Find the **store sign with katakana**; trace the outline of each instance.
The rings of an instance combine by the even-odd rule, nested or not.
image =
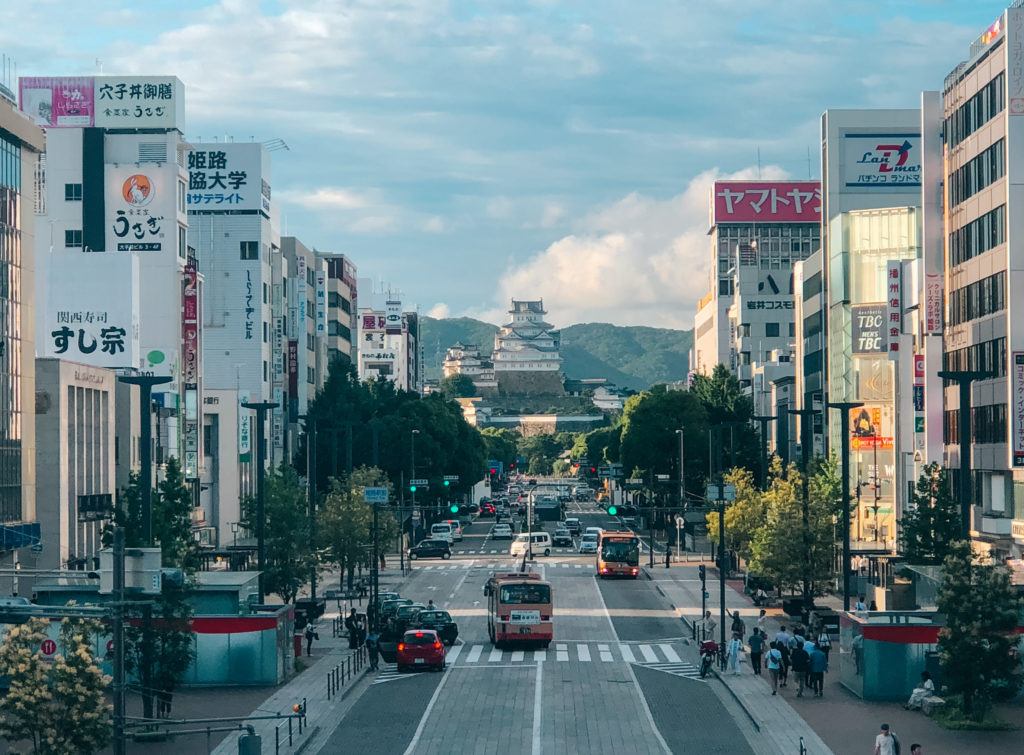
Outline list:
[[[843,135],[841,192],[872,190],[919,190],[921,183],[922,157],[920,132],[900,132],[896,133],[875,133],[867,134],[847,133]]]
[[[819,181],[792,182],[776,181],[716,181],[713,186],[713,213],[712,224],[727,223],[819,223],[821,218],[821,190]]]
[[[149,166],[130,166],[106,165],[106,239],[107,251],[126,252],[161,252],[165,250],[173,252],[177,239],[177,228],[174,190],[167,178],[167,170]]]
[[[184,88],[182,82],[175,77],[161,76],[108,76],[94,78],[95,126],[105,128],[181,128],[184,124]]]
[[[189,176],[187,196],[188,210],[194,212],[204,212],[259,211],[269,216],[271,195],[268,171],[263,169],[269,165],[264,148],[259,143],[207,143],[195,145],[187,154],[187,168]]]

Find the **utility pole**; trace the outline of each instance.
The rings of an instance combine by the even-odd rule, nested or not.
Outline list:
[[[169,376],[139,375],[123,375],[118,378],[121,383],[138,386],[140,390],[140,423],[141,445],[140,453],[141,501],[142,531],[143,541],[146,546],[152,546],[152,487],[153,483],[152,454],[152,388],[157,385],[167,384],[173,379]]]
[[[849,418],[852,410],[863,406],[863,402],[829,402],[827,406],[840,412],[841,454],[841,483],[843,527],[843,565],[842,569],[843,589],[843,601],[844,611],[850,611],[850,581],[852,576],[850,532],[851,525],[850,506],[850,441]],[[858,500],[859,498],[859,482],[858,484]]]
[[[307,480],[307,497],[308,523],[311,553],[313,557],[310,569],[310,578],[311,598],[315,603],[317,591],[316,544],[317,540],[316,523],[316,444],[317,440],[315,419],[306,414],[301,417],[306,422]]]
[[[959,482],[962,534],[964,540],[970,542],[971,503],[972,499],[971,468],[971,397],[970,388],[972,382],[994,377],[994,373],[979,371],[950,371],[944,370],[938,372],[938,377],[958,383],[959,390],[959,453],[960,465]]]
[[[813,601],[812,590],[812,565],[809,506],[809,488],[810,456],[812,440],[811,425],[813,416],[818,411],[812,408],[788,409],[789,414],[797,415],[800,419],[802,486],[802,520],[804,555],[803,594],[804,610],[808,615],[811,609]]]
[[[125,536],[123,527],[114,525],[113,530],[113,592],[114,596],[112,637],[114,652],[114,660],[112,680],[113,702],[113,723],[114,727],[113,742],[114,755],[126,755],[125,724],[125,651],[124,622]]]
[[[767,415],[754,415],[752,418],[760,423],[760,449],[761,453],[760,468],[761,477],[760,482],[762,490],[767,490],[768,472],[768,423],[777,420],[777,416]]]
[[[686,497],[685,474],[685,456],[684,427],[682,426],[675,431],[679,439],[679,496],[680,514],[683,518],[682,527],[682,539],[680,542],[679,533],[679,527],[677,527],[677,553],[682,553],[685,549],[686,538],[685,513],[687,506]]]
[[[257,510],[256,514],[257,556],[257,567],[259,571],[258,586],[258,604],[263,604],[265,596],[264,587],[265,552],[265,466],[266,444],[265,433],[266,413],[277,407],[277,402],[243,402],[242,407],[257,411]]]

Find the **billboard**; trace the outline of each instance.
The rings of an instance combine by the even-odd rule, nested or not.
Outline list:
[[[46,281],[45,303],[38,321],[37,350],[40,356],[58,358],[104,368],[143,367],[140,350],[139,291],[138,258],[128,255],[74,253],[60,254],[60,263],[51,265]]]
[[[821,218],[821,190],[819,181],[716,181],[713,186],[713,210],[712,225],[725,222],[742,223],[791,223],[796,222],[819,223]]]
[[[403,324],[401,310],[401,302],[396,300],[388,300],[386,303],[385,326],[385,333],[389,335],[397,335],[402,333],[402,326]]]
[[[197,384],[199,375],[199,363],[198,276],[195,260],[190,259],[184,270],[184,281],[182,301],[182,379],[185,384]]]
[[[894,448],[893,431],[894,427],[892,406],[888,404],[876,404],[866,403],[864,406],[850,410],[851,451],[860,451],[877,450],[890,451]]]
[[[177,240],[177,227],[175,201],[175,188],[168,178],[168,169],[152,166],[107,164],[105,175],[106,251],[152,252],[174,251]]]
[[[925,277],[925,333],[929,335],[941,335],[943,323],[943,278],[941,273],[927,273]]]
[[[94,123],[96,127],[111,128],[184,128],[184,87],[180,80],[172,76],[105,76],[95,78],[94,100],[96,109]]]
[[[265,175],[265,150],[260,143],[211,143],[194,145],[187,155],[187,167],[189,175],[187,198],[188,210],[194,212],[221,212],[239,210],[258,211],[269,217],[270,207],[270,192],[269,175]]]
[[[885,334],[885,304],[852,304],[850,308],[850,319],[851,353],[856,354],[884,354],[886,341]]]
[[[298,331],[304,336],[306,332],[306,310],[307,288],[307,263],[304,256],[298,255],[296,261],[297,299],[297,309],[299,326]]]
[[[49,128],[60,127],[90,127],[94,125],[95,108],[94,97],[94,77],[24,77],[19,79],[19,107],[38,125]]]
[[[843,133],[841,160],[842,185],[844,192],[853,189],[917,189],[921,186],[922,155],[920,132],[899,132],[895,133]]]
[[[326,272],[322,269],[316,271],[315,278],[315,311],[316,315],[315,328],[315,332],[317,336],[324,336],[327,332],[327,308],[326,285]]]

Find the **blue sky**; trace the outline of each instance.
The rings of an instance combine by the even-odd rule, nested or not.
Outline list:
[[[274,153],[273,189],[282,209],[282,231],[318,248],[349,253],[363,274],[388,282],[423,311],[499,318],[508,298],[543,296],[556,325],[592,320],[689,328],[695,302],[707,288],[706,191],[715,175],[756,176],[759,150],[762,177],[817,177],[817,118],[827,107],[915,107],[922,89],[939,89],[945,74],[966,55],[968,45],[999,15],[1007,0],[874,0],[509,0],[201,1],[8,0],[0,5],[0,51],[15,58],[21,75],[120,73],[176,74],[186,83],[187,137],[284,138],[291,150]]]

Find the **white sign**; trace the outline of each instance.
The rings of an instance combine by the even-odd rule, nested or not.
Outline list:
[[[540,610],[530,610],[512,609],[510,612],[510,624],[527,625],[536,624],[540,622]]]
[[[297,308],[299,328],[299,335],[304,341],[306,332],[306,309],[307,287],[307,266],[305,256],[298,255],[296,262],[297,296]]]
[[[269,217],[270,206],[269,164],[264,147],[258,143],[204,143],[194,145],[187,155],[188,182],[187,203],[190,212],[231,212],[237,210],[258,211]]]
[[[364,502],[371,504],[383,504],[388,502],[388,489],[385,487],[365,487],[363,496]]]
[[[41,356],[58,358],[98,367],[115,368],[142,367],[140,356],[139,287],[138,259],[135,255],[95,254],[73,252],[54,255],[46,281],[45,309],[41,314],[37,337],[37,350]]]
[[[327,329],[326,276],[325,270],[316,270],[316,277],[315,305],[316,313],[316,322],[315,331],[318,336],[326,335]]]
[[[184,86],[180,80],[172,76],[110,76],[95,78],[95,126],[105,128],[176,128],[184,130]]]
[[[885,331],[887,335],[887,351],[890,359],[895,360],[899,359],[900,339],[902,332],[902,306],[903,302],[902,289],[902,262],[898,260],[888,260],[886,271],[886,314]]]
[[[239,400],[238,413],[238,440],[239,460],[244,462],[250,460],[252,448],[251,421],[252,414],[251,410],[242,407],[242,404],[247,403],[250,395],[248,391],[240,391],[238,395]]]
[[[925,306],[926,310],[925,325],[926,333],[930,335],[941,335],[943,319],[943,278],[941,273],[927,273],[925,280]]]
[[[175,201],[175,181],[170,168],[151,165],[117,165],[107,164],[105,175],[105,191],[106,251],[129,252],[174,252],[177,241],[177,221]]]
[[[402,333],[402,327],[401,302],[396,300],[388,300],[386,303],[385,326],[385,332],[392,335]]]
[[[1014,351],[1012,361],[1012,402],[1011,406],[1013,435],[1012,465],[1016,467],[1024,466],[1024,352]]]
[[[875,190],[919,190],[921,183],[922,157],[920,133],[915,132],[898,132],[894,133],[873,133],[867,134],[849,133],[843,134],[842,171],[842,192],[859,192]]]

